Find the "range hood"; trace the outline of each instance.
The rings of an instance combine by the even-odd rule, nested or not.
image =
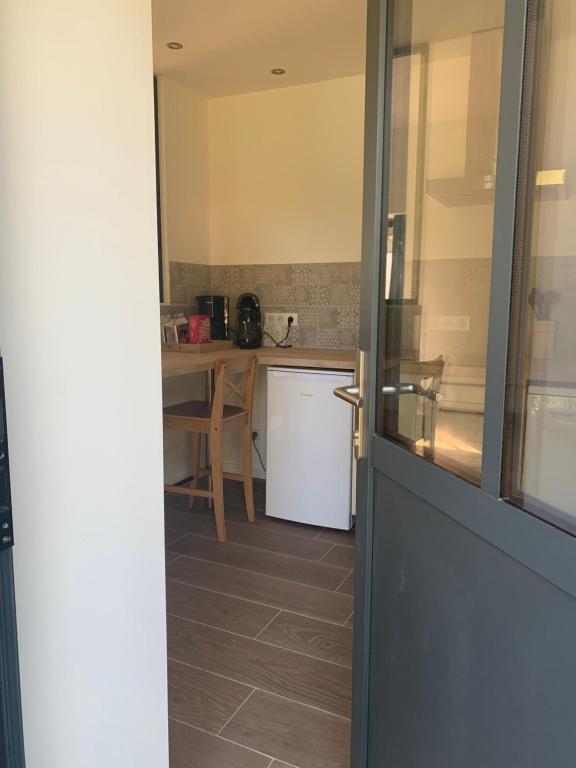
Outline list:
[[[502,27],[471,33],[471,44],[466,146],[464,176],[429,179],[426,183],[426,192],[446,206],[478,205],[490,203],[494,198],[496,155],[498,132],[498,124],[503,36]]]
[[[429,179],[426,183],[426,192],[447,207],[480,205],[493,203],[494,199],[500,89],[493,86],[500,81],[503,39],[503,29],[497,28],[484,31],[472,33],[465,166],[465,174],[459,177]],[[566,169],[550,169],[537,171],[535,182],[537,195],[540,200],[565,198],[567,194]]]

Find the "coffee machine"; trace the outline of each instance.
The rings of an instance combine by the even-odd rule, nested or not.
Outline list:
[[[196,297],[199,315],[206,315],[210,316],[211,340],[228,340],[229,336],[229,297],[216,295],[202,295]]]
[[[258,297],[252,293],[244,293],[238,298],[237,305],[237,316],[238,326],[236,342],[239,348],[252,349],[257,348],[262,346],[262,331],[260,303]]]

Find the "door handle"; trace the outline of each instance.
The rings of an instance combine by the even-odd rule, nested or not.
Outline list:
[[[357,373],[357,378],[358,384],[351,385],[337,388],[333,390],[334,395],[346,402],[354,406],[354,430],[353,435],[354,455],[357,461],[366,455],[366,449],[364,435],[364,419],[360,411],[364,406],[365,402],[363,393],[363,389],[365,378],[366,352],[362,350],[358,350]]]
[[[363,398],[360,394],[360,389],[359,385],[352,385],[350,386],[339,387],[333,390],[334,395],[357,408],[363,407],[364,402]]]
[[[392,396],[397,396],[405,394],[414,394],[438,403],[444,399],[444,395],[439,392],[429,388],[427,389],[418,384],[410,383],[401,383],[395,386],[384,386],[380,389],[383,395]]]

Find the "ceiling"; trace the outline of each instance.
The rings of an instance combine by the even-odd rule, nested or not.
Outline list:
[[[155,74],[167,75],[207,97],[217,97],[319,81],[360,74],[365,71],[366,0],[152,0]],[[173,51],[165,46],[171,40],[184,44],[183,50]],[[278,67],[286,69],[287,73],[281,76],[271,75],[270,70]]]

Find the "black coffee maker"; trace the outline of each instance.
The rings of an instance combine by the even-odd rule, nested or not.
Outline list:
[[[240,348],[251,349],[257,348],[262,346],[262,329],[260,303],[258,297],[252,293],[244,293],[238,298],[237,305],[237,314],[238,326],[236,343]]]
[[[203,295],[196,298],[198,309],[200,315],[208,315],[210,318],[212,340],[228,340],[229,336],[228,326],[229,320],[229,298],[225,296],[213,295]]]

